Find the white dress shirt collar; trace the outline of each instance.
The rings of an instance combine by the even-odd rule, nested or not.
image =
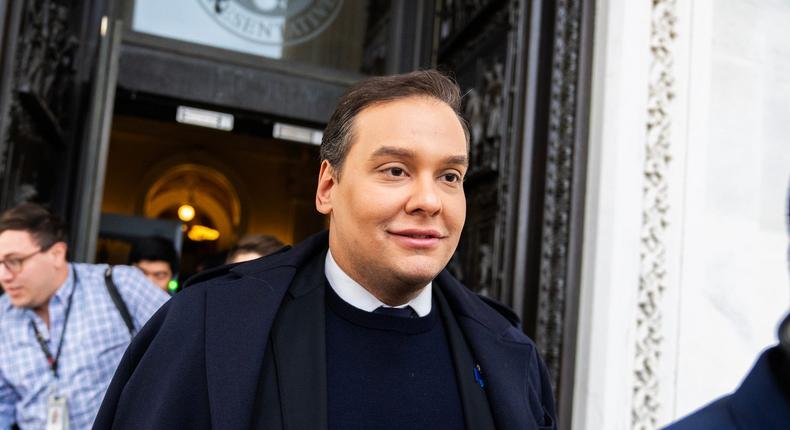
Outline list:
[[[381,306],[388,307],[393,307],[383,303],[367,290],[351,278],[339,267],[333,258],[330,250],[328,250],[325,262],[325,275],[331,287],[340,298],[349,304],[364,311],[371,312]],[[394,307],[399,308],[411,306],[420,318],[430,314],[432,303],[432,283],[428,283],[420,292],[416,297],[406,304]]]

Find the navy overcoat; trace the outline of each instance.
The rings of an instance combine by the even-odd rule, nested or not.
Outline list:
[[[717,400],[685,418],[664,429],[667,430],[785,430],[790,429],[790,398],[782,389],[770,363],[773,354],[782,354],[777,346],[762,353],[753,368],[735,392]]]
[[[273,324],[283,301],[295,276],[308,260],[328,248],[328,233],[322,232],[291,248],[258,260],[218,269],[199,276],[196,282],[175,296],[156,313],[130,344],[108,389],[94,425],[94,429],[249,429],[254,419],[257,390],[262,376],[262,364]],[[554,404],[547,372],[534,344],[514,323],[514,316],[500,305],[484,299],[465,288],[445,270],[435,280],[455,316],[472,353],[482,369],[486,393],[496,427],[503,430],[554,429],[556,425]],[[321,426],[287,423],[289,419],[298,420],[304,414],[283,412],[286,428],[317,428]],[[303,389],[306,400],[318,392],[326,393],[325,386],[289,387],[297,392]],[[313,406],[304,413],[315,413]],[[290,408],[298,409],[300,405],[290,404]]]

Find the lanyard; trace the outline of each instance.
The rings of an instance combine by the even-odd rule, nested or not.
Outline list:
[[[39,331],[34,321],[31,318],[31,324],[40,347],[48,362],[55,378],[58,378],[58,366],[59,358],[61,353],[66,331],[68,321],[72,304],[73,297],[77,286],[77,281],[76,268],[72,268],[73,278],[73,287],[68,299],[67,306],[65,312],[63,327],[58,347],[55,356],[53,356],[45,340]]]

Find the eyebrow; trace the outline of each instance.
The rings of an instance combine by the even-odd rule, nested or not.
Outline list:
[[[417,156],[415,152],[407,149],[389,146],[383,146],[374,151],[370,158],[373,159],[384,156],[393,156],[410,159],[415,159]],[[445,164],[468,166],[468,157],[465,155],[455,155],[453,156],[448,156],[443,160]]]

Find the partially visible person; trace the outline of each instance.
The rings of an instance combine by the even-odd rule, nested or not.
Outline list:
[[[109,270],[107,265],[76,264],[67,262],[66,228],[60,220],[38,204],[26,203],[0,214],[0,282],[7,293],[0,298],[0,429],[7,429],[16,424],[20,429],[39,429],[62,428],[85,429],[91,426],[111,378],[133,335],[170,296],[156,288],[136,269],[126,266],[116,266]],[[119,302],[113,301],[112,293]]]
[[[154,236],[150,237],[146,237],[134,242],[130,253],[129,264],[140,269],[151,282],[164,291],[171,292],[170,286],[170,282],[179,269],[179,259],[175,249],[171,241],[162,237]]]
[[[785,430],[790,428],[790,315],[787,315],[779,330],[780,344],[762,352],[751,370],[736,391],[713,402],[692,414],[665,428],[667,430]]]
[[[790,428],[790,314],[787,313],[778,330],[779,344],[761,353],[753,367],[740,386],[735,392],[719,399],[664,429],[671,430],[785,430]],[[790,234],[790,195],[788,201],[788,231]]]
[[[282,248],[284,244],[276,238],[269,235],[252,234],[242,237],[229,252],[225,263],[238,263],[253,260],[270,254]]]

